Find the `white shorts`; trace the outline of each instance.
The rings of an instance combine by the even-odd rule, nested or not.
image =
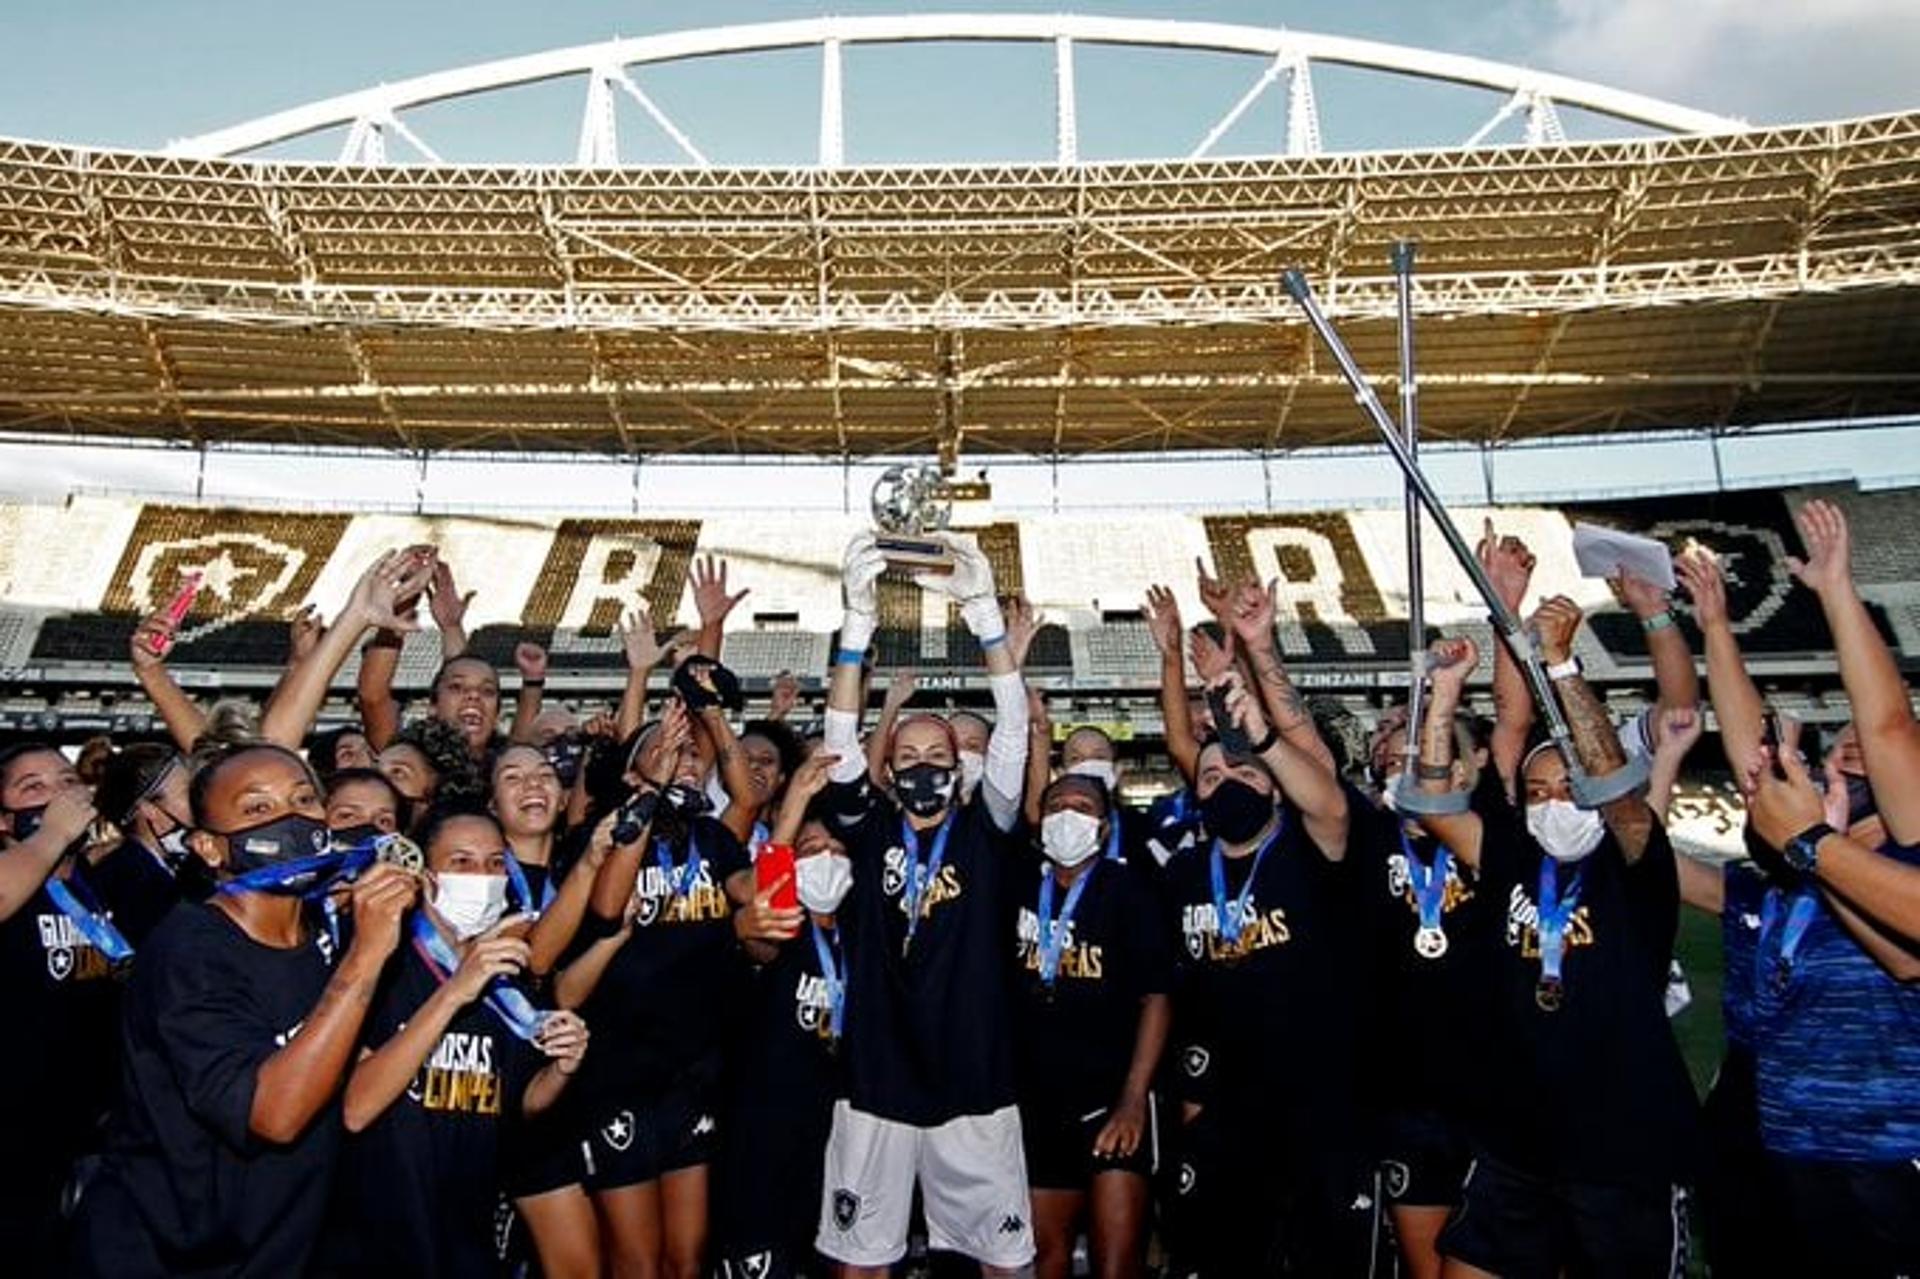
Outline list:
[[[898,1123],[855,1110],[843,1099],[836,1103],[826,1156],[821,1217],[816,1246],[824,1256],[844,1264],[869,1267],[893,1265],[905,1255],[915,1179],[920,1185],[931,1248],[961,1253],[985,1265],[1010,1268],[1030,1265],[1035,1256],[1019,1112],[1011,1105],[986,1115],[961,1117],[931,1128]]]

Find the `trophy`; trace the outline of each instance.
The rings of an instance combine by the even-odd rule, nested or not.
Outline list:
[[[871,495],[871,513],[876,526],[875,543],[891,565],[917,571],[952,571],[953,565],[950,549],[941,541],[926,535],[947,528],[953,506],[939,465],[927,464],[890,466],[876,482]]]

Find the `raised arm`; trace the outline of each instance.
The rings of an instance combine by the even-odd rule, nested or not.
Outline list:
[[[1656,584],[1627,571],[1608,581],[1617,600],[1637,618],[1644,634],[1657,686],[1659,712],[1693,708],[1700,703],[1700,683],[1692,652],[1683,634],[1674,623],[1671,600],[1667,592]],[[1657,713],[1652,723],[1656,739],[1665,721]]]
[[[643,599],[616,628],[627,664],[628,674],[616,715],[619,739],[624,742],[645,722],[647,711],[647,685],[653,670],[664,662],[674,661],[691,642],[691,635],[685,630],[677,632],[663,645],[658,642],[650,609]]]
[[[1416,776],[1420,790],[1437,795],[1456,788],[1455,773],[1456,736],[1453,728],[1462,700],[1465,681],[1479,661],[1479,650],[1470,638],[1458,637],[1438,639],[1428,649],[1429,696],[1420,722]],[[1471,809],[1457,814],[1424,814],[1418,818],[1422,827],[1467,865],[1479,869],[1483,830],[1482,817]]]
[[[264,712],[261,729],[263,739],[297,752],[311,728],[333,680],[363,635],[375,627],[396,633],[418,628],[418,623],[400,610],[398,602],[419,594],[433,570],[433,562],[410,551],[388,551],[362,573],[343,612],[325,632],[314,652],[287,672],[278,694]]]
[[[273,688],[264,700],[262,718],[264,723],[265,712],[281,694],[288,679],[294,669],[312,657],[319,647],[326,629],[315,605],[308,603],[297,609],[289,622],[289,658]]]
[[[1697,707],[1660,709],[1646,804],[1664,824],[1668,819],[1672,795],[1686,757],[1702,735],[1704,720]]]
[[[1812,501],[1802,508],[1796,520],[1808,552],[1806,561],[1789,560],[1789,568],[1818,598],[1834,639],[1841,674],[1876,803],[1891,836],[1901,844],[1920,843],[1920,757],[1920,725],[1916,725],[1905,682],[1858,593],[1852,573],[1850,529],[1839,507],[1823,501]]]
[[[1227,712],[1252,743],[1254,751],[1277,780],[1282,792],[1301,812],[1307,832],[1326,859],[1338,862],[1345,857],[1350,815],[1345,791],[1336,776],[1315,757],[1289,741],[1285,735],[1269,725],[1258,697],[1247,688],[1238,669],[1230,665],[1215,674],[1211,686],[1224,692]]]
[[[1577,670],[1555,680],[1554,686],[1569,724],[1573,749],[1582,768],[1591,776],[1606,776],[1625,766],[1625,754],[1604,703]],[[1574,638],[1584,614],[1569,597],[1555,596],[1543,602],[1530,624],[1540,641],[1542,659],[1550,666],[1563,666],[1572,660]],[[1643,796],[1635,792],[1607,804],[1598,811],[1620,845],[1625,861],[1632,866],[1645,854],[1656,816]]]
[[[1030,690],[1028,697],[1029,730],[1031,737],[1027,763],[1023,814],[1028,825],[1037,831],[1042,819],[1041,807],[1044,793],[1051,780],[1052,723],[1044,695],[1038,690]]]
[[[293,1143],[330,1102],[356,1048],[383,967],[397,946],[401,920],[417,896],[418,880],[413,872],[383,863],[372,868],[352,885],[351,910],[355,925],[352,942],[298,1033],[266,1059],[257,1070],[249,1117],[249,1129],[262,1140],[278,1144]]]
[[[877,786],[883,784],[888,748],[894,728],[902,711],[914,695],[917,687],[917,674],[911,669],[895,672],[891,677],[884,695],[879,720],[866,738],[865,756],[867,761],[869,779]]]
[[[13,844],[0,853],[0,924],[9,920],[32,899],[59,864],[66,849],[85,835],[97,816],[88,788],[75,784],[57,793],[47,804],[40,827],[30,838]]]
[[[548,667],[548,652],[538,644],[527,641],[515,645],[515,664],[521,678],[516,697],[510,740],[517,743],[532,743],[534,722],[542,711]]]
[[[377,632],[363,645],[356,683],[356,695],[361,721],[370,745],[377,752],[390,744],[398,732],[401,712],[393,693],[393,683],[398,667],[403,640],[399,632],[383,630]]]
[[[164,655],[172,642],[174,627],[164,612],[145,618],[135,630],[130,640],[130,661],[137,681],[160,715],[176,745],[182,751],[190,750],[206,730],[207,718],[197,703],[183,691],[168,669]]]
[[[1234,593],[1230,607],[1232,628],[1248,658],[1265,717],[1287,742],[1303,754],[1319,762],[1331,776],[1336,773],[1333,755],[1320,735],[1301,693],[1292,683],[1279,656],[1274,630],[1278,581],[1276,577],[1264,590],[1255,583],[1246,583]]]
[[[1762,744],[1765,704],[1746,667],[1730,624],[1722,572],[1715,554],[1703,546],[1693,546],[1674,559],[1676,571],[1691,600],[1696,623],[1702,632],[1707,666],[1707,693],[1717,721],[1721,742],[1730,765],[1738,770]]]
[[[694,563],[691,580],[693,597],[700,623],[696,651],[718,660],[721,652],[725,619],[733,609],[749,592],[746,588],[730,594],[728,590],[728,565],[726,561],[709,554]]]
[[[842,575],[844,608],[837,648],[831,659],[827,702],[823,720],[824,750],[837,758],[829,774],[834,783],[849,784],[868,774],[869,764],[859,740],[860,721],[864,710],[863,669],[865,658],[877,628],[877,583],[887,564],[871,533],[861,532],[851,539],[844,554]]]
[[[1490,746],[1491,761],[1511,801],[1518,797],[1518,773],[1537,712],[1529,685],[1514,656],[1503,641],[1494,644],[1492,688],[1495,716]],[[1516,536],[1498,536],[1490,519],[1484,523],[1483,537],[1475,551],[1502,602],[1516,615],[1520,615],[1536,561],[1526,544]]]
[[[1167,586],[1150,586],[1142,612],[1148,623],[1151,637],[1160,655],[1159,697],[1165,738],[1170,759],[1189,784],[1194,780],[1200,744],[1193,731],[1189,715],[1182,649],[1184,630],[1177,602]]]
[[[591,904],[592,912],[603,920],[620,920],[627,908],[637,881],[641,857],[648,844],[650,821],[631,842],[614,845],[596,875]],[[637,764],[638,774],[657,791],[668,781],[680,752],[690,738],[691,722],[682,704],[672,699],[641,752]]]
[[[786,722],[798,704],[800,690],[799,681],[791,670],[782,670],[776,674],[771,685],[769,706],[766,717],[771,722]]]
[[[756,813],[748,801],[753,792],[751,771],[744,753],[739,750],[737,738],[722,706],[717,704],[700,709],[697,716],[699,728],[705,732],[712,743],[723,789],[727,792],[729,804],[721,820],[744,848],[751,849],[751,840]]]
[[[528,970],[534,977],[543,979],[551,973],[572,943],[590,906],[600,870],[611,851],[614,814],[607,814],[592,831],[586,850],[562,882],[560,888],[527,935],[529,946]]]
[[[429,611],[440,633],[443,662],[464,655],[470,646],[465,624],[467,613],[475,592],[461,593],[456,585],[450,565],[437,559],[427,590]]]
[[[995,708],[994,724],[989,737],[980,795],[996,828],[1011,831],[1020,813],[1029,744],[1027,688],[1009,644],[1004,616],[996,595],[993,574],[985,553],[973,542],[949,533],[940,535],[953,556],[953,571],[943,574],[921,573],[914,579],[923,588],[948,595],[959,607],[963,622],[981,646]]]

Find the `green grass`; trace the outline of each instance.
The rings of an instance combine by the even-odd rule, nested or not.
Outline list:
[[[1721,993],[1724,970],[1719,920],[1700,911],[1682,907],[1675,951],[1692,987],[1693,1001],[1673,1022],[1673,1030],[1699,1096],[1704,1099],[1724,1050]]]

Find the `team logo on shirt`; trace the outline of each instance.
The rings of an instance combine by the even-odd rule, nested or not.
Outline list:
[[[794,992],[796,1020],[801,1029],[815,1035],[824,1041],[832,1041],[831,1010],[831,992],[828,982],[822,977],[811,974],[802,974],[797,981]]]
[[[1506,944],[1518,948],[1521,958],[1530,960],[1539,958],[1538,907],[1519,884],[1510,891],[1505,932]],[[1594,945],[1595,938],[1587,905],[1581,904],[1576,907],[1566,926],[1566,945],[1569,950]]]
[[[95,980],[111,976],[113,966],[106,956],[96,949],[69,917],[62,913],[36,915],[36,925],[49,976],[55,982]]]
[[[937,877],[926,886],[921,903],[923,919],[941,905],[959,898],[963,892],[963,884],[956,868],[950,864],[943,864]],[[907,909],[905,891],[909,862],[908,854],[903,847],[893,846],[885,855],[882,880],[883,892],[886,896],[897,898],[900,911],[904,915]]]
[[[1182,1066],[1188,1078],[1198,1078],[1204,1075],[1210,1066],[1210,1054],[1206,1048],[1196,1045],[1189,1045],[1182,1052]]]
[[[1293,939],[1285,910],[1278,907],[1262,912],[1251,895],[1246,902],[1240,934],[1236,942],[1228,942],[1220,936],[1218,916],[1213,902],[1189,904],[1183,908],[1181,928],[1186,947],[1192,959],[1209,962],[1235,963],[1256,952],[1286,944]],[[1229,901],[1227,910],[1238,911],[1241,906]]]
[[[1191,1163],[1183,1162],[1179,1167],[1177,1179],[1177,1194],[1183,1197],[1189,1195],[1193,1190],[1197,1180],[1197,1175],[1194,1167]]]
[[[697,923],[725,919],[732,909],[723,889],[713,881],[711,864],[703,860],[693,884],[685,895],[676,895],[670,878],[660,866],[650,863],[640,868],[635,890],[639,900],[635,923],[639,927],[647,927],[657,923]],[[685,872],[676,866],[676,876]]]
[[[1103,946],[1079,942],[1076,937],[1076,922],[1069,920],[1065,928],[1065,936],[1062,941],[1058,977],[1085,980],[1101,980],[1104,975]],[[1018,915],[1016,958],[1025,972],[1040,972],[1039,920],[1037,911],[1023,906]]]
[[[1405,852],[1395,852],[1388,857],[1386,865],[1389,895],[1402,900],[1417,918],[1419,910],[1418,900],[1413,891]],[[1450,913],[1474,897],[1473,888],[1459,875],[1459,865],[1456,859],[1449,858],[1442,900],[1442,914]]]
[[[858,1219],[861,1201],[858,1195],[849,1190],[843,1188],[834,1190],[831,1199],[831,1217],[835,1227],[843,1233],[851,1231]]]
[[[733,1279],[738,1276],[742,1279],[765,1279],[773,1273],[773,1252],[768,1250],[741,1257],[737,1262],[731,1261],[722,1262],[722,1273],[725,1279]]]
[[[600,1135],[609,1147],[618,1152],[624,1152],[631,1146],[635,1135],[635,1127],[634,1116],[630,1110],[623,1110],[606,1123],[600,1131]]]
[[[492,1062],[492,1036],[467,1032],[449,1032],[442,1037],[409,1086],[407,1095],[425,1111],[495,1116],[501,1113],[503,1083]]]

